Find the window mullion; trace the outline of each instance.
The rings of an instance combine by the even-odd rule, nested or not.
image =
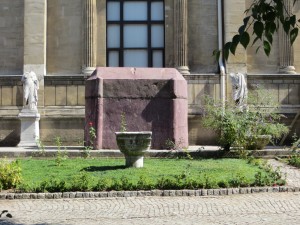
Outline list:
[[[119,60],[119,66],[122,67],[124,66],[124,23],[123,16],[124,12],[123,14],[124,1],[122,0],[120,0],[120,43]]]
[[[152,1],[148,0],[147,5],[148,9],[147,7],[147,19],[148,35],[148,67],[153,67],[152,53],[151,44],[151,2]]]

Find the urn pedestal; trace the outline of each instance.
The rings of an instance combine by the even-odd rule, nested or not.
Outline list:
[[[139,168],[143,167],[143,160],[145,152],[150,149],[152,136],[152,132],[146,132],[148,131],[144,132],[115,132],[116,136],[117,144],[121,152],[124,154],[126,162],[126,166],[128,167],[132,167]]]

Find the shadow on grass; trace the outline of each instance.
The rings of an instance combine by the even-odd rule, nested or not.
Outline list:
[[[124,165],[121,165],[117,166],[90,166],[82,169],[81,171],[91,172],[102,171],[117,170],[122,170],[128,168]]]

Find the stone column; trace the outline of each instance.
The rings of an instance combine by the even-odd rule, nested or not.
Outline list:
[[[187,51],[188,53],[187,38],[188,40],[187,29],[188,26],[187,21],[187,0],[175,0],[174,5],[174,21],[175,33],[174,37],[175,51],[175,66],[181,74],[185,75],[189,75],[190,74],[188,64],[188,58]]]
[[[293,46],[291,46],[290,37],[285,32],[282,26],[280,27],[279,36],[279,56],[280,60],[279,73],[290,74],[295,74],[294,59],[294,55]],[[293,8],[293,4],[292,0],[284,0],[285,8],[286,8],[285,15],[286,16],[291,13],[292,13]]]
[[[90,75],[95,69],[96,65],[96,30],[96,0],[85,0],[83,1],[84,7],[83,5],[84,13],[83,11],[84,19],[84,41],[83,58],[83,62],[82,73],[86,75]]]
[[[46,44],[47,36],[46,32],[47,18],[47,0],[25,0],[24,3],[24,58],[23,73],[34,71],[36,74],[39,81],[39,89],[38,93],[39,99],[38,105],[43,107],[44,103],[44,80],[43,78],[46,73]]]

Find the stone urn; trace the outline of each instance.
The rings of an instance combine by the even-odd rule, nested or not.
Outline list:
[[[251,150],[261,150],[265,148],[267,144],[271,141],[272,136],[270,135],[250,135],[248,138],[248,144],[246,145],[246,149]]]
[[[143,160],[145,152],[150,149],[152,136],[152,132],[144,131],[146,132],[116,132],[115,131],[117,144],[121,152],[124,154],[126,162],[126,166],[128,167],[132,167],[139,168],[143,167]]]

